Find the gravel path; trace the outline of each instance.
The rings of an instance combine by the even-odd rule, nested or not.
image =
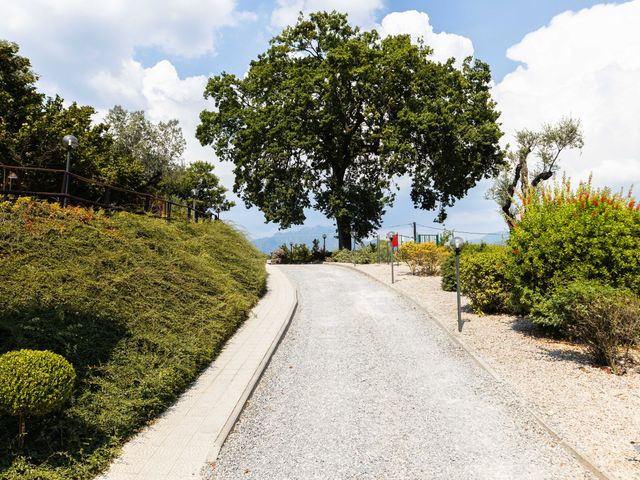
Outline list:
[[[359,274],[339,266],[288,266],[285,270],[299,290],[299,307],[288,332],[207,477],[218,479],[254,478],[265,479],[365,478],[398,479],[572,479],[591,478],[563,449],[555,444],[501,386],[447,338],[440,328],[421,311],[412,307],[397,293]]]
[[[400,265],[396,270],[396,282],[393,287],[412,299],[439,319],[446,329],[458,336],[476,355],[481,357],[503,380],[510,388],[532,408],[564,439],[586,456],[602,471],[612,479],[627,480],[640,480],[640,373],[637,369],[620,376],[611,374],[608,370],[593,365],[581,346],[541,336],[530,322],[508,315],[475,315],[467,310],[463,315],[467,321],[462,334],[457,334],[456,305],[456,293],[441,291],[439,277],[413,277],[405,265]],[[390,283],[390,266],[375,265],[358,265],[357,269],[386,283]],[[463,296],[463,309],[468,303]]]

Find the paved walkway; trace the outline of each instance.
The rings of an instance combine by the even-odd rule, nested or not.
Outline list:
[[[108,472],[99,478],[105,480],[182,480],[201,477],[200,473],[207,461],[214,461],[220,448],[288,325],[297,303],[296,292],[286,276],[276,267],[268,266],[268,292],[254,309],[250,317],[227,344],[214,363],[203,373],[189,390],[154,424],[127,443],[120,458],[115,461]]]
[[[591,478],[576,461],[554,442],[525,409],[443,332],[428,316],[386,286],[342,267],[309,265],[281,267],[299,289],[299,307],[288,332],[207,476],[218,479],[476,479],[576,479]]]

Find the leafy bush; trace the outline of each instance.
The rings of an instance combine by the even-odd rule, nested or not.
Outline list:
[[[59,408],[70,397],[76,377],[74,368],[63,356],[47,351],[23,349],[0,354],[0,411],[13,416],[19,417],[19,430],[21,446],[25,430],[24,425],[25,417],[34,416],[43,416]]]
[[[434,243],[429,242],[421,243],[407,242],[400,246],[396,254],[396,258],[409,266],[411,273],[415,275],[416,272],[427,275],[435,275],[438,271],[443,262],[449,255],[450,251],[446,247],[438,246]]]
[[[531,191],[524,199],[519,221],[511,232],[508,244],[512,252],[513,261],[510,275],[518,308],[521,313],[533,313],[538,320],[542,317],[535,312],[549,311],[548,296],[559,287],[580,279],[593,279],[607,285],[631,289],[636,294],[640,293],[640,210],[630,195],[613,194],[607,189],[595,189],[588,183],[582,183],[574,192],[568,180],[554,186]]]
[[[353,250],[343,249],[337,250],[331,253],[331,256],[326,259],[326,261],[331,262],[346,263],[367,264],[376,263],[377,259],[377,252],[375,243],[368,245],[361,245],[360,247]]]
[[[460,283],[461,293],[469,297],[473,309],[479,313],[491,313],[508,312],[512,311],[510,285],[508,279],[509,259],[506,247],[493,246],[492,248],[478,251],[472,254],[467,253],[460,265]]]
[[[452,292],[456,291],[456,281],[455,258],[454,250],[450,247],[446,247],[450,253],[444,260],[440,267],[441,285],[442,290]],[[494,249],[501,249],[502,247],[495,245],[488,245],[484,243],[478,244],[464,244],[461,250],[461,256],[460,260],[461,264],[464,263],[464,256],[471,255],[476,252]]]
[[[166,409],[219,353],[225,342],[243,322],[265,288],[265,259],[240,232],[223,222],[199,223],[174,222],[124,213],[109,216],[79,208],[62,209],[56,205],[22,199],[14,204],[0,202],[0,353],[23,349],[49,350],[67,358],[77,372],[76,390],[67,407],[43,417],[35,417],[29,421],[29,440],[24,451],[15,451],[14,418],[0,416],[0,479],[53,478],[80,480],[94,478],[111,460],[125,440]]]
[[[282,248],[278,248],[272,252],[271,257],[271,263],[274,264],[278,264],[289,263],[285,260],[287,260],[287,251]]]
[[[306,244],[293,244],[289,247],[285,244],[282,245],[277,249],[272,252],[271,258],[273,264],[298,264],[309,263],[317,260],[318,252],[310,251]]]
[[[548,323],[587,345],[588,350],[596,363],[610,366],[615,373],[619,373],[621,365],[628,359],[629,349],[640,341],[640,299],[629,291],[605,285],[592,281],[577,281],[556,290],[551,299],[551,314],[547,319]]]

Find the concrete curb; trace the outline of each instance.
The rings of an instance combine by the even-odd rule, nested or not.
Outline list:
[[[373,280],[390,288],[403,297],[417,308],[425,312],[447,335],[451,341],[465,351],[474,361],[478,366],[484,370],[500,384],[508,385],[500,376],[482,357],[477,354],[460,338],[450,331],[436,313],[420,304],[400,290],[389,283],[382,281],[376,277],[355,267],[351,264],[335,263],[328,263],[324,265],[333,265],[352,270],[357,272]],[[520,397],[512,391],[511,393],[520,404],[543,429],[561,446],[583,466],[588,471],[596,478],[600,480],[616,480],[600,470],[588,457],[581,453],[574,447],[568,443],[544,420]]]
[[[268,265],[267,292],[254,308],[248,318],[227,342],[218,357],[159,419],[126,443],[121,456],[113,462],[108,472],[97,478],[101,480],[126,480],[143,479],[166,480],[183,480],[187,478],[200,478],[208,463],[214,462],[222,446],[285,333],[297,308],[297,292],[280,268]]]
[[[287,307],[286,312],[282,318],[283,322],[260,362],[256,367],[254,373],[242,394],[238,399],[234,408],[228,417],[223,427],[217,436],[213,446],[212,446],[207,455],[206,463],[211,463],[215,462],[219,452],[241,413],[247,400],[251,396],[277,348],[289,327],[298,305],[298,300],[297,291],[286,276],[280,269],[269,265],[270,275],[278,275],[293,293],[293,299]]]

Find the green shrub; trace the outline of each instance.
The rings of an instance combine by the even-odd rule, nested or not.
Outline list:
[[[340,249],[333,252],[331,254],[325,261],[332,262],[345,263],[368,264],[375,263],[377,260],[376,244],[371,244],[369,245],[361,245],[360,247],[353,250],[344,249]]]
[[[63,356],[47,351],[23,349],[21,350],[8,352],[0,356],[0,411],[19,418],[19,430],[21,445],[25,431],[24,423],[26,417],[46,415],[59,408],[70,397],[76,377],[74,368]]]
[[[467,253],[461,260],[460,271],[460,283],[461,293],[469,297],[473,310],[479,313],[491,313],[508,312],[512,311],[510,285],[508,279],[509,258],[506,247],[491,247],[493,248],[477,251],[472,254]]]
[[[265,259],[238,230],[220,221],[195,224],[121,213],[110,216],[78,208],[61,209],[55,204],[25,200],[0,205],[0,353],[21,349],[50,350],[62,355],[74,366],[77,374],[76,389],[66,408],[29,421],[29,443],[24,451],[15,451],[14,418],[0,415],[0,479],[50,478],[41,472],[51,472],[51,477],[77,480],[92,479],[109,464],[123,442],[169,407],[221,350],[225,342],[243,322],[265,289]]]
[[[316,260],[317,253],[312,251],[304,244],[292,244],[288,247],[285,243],[272,252],[271,259],[273,264],[299,264],[310,263]]]
[[[597,364],[610,366],[615,373],[619,373],[621,365],[628,360],[629,349],[637,344],[640,339],[640,298],[627,290],[619,289],[592,281],[576,281],[556,290],[550,299],[550,315],[546,318],[546,322],[585,344],[589,352]]]
[[[555,186],[532,191],[524,200],[519,221],[511,232],[508,244],[512,252],[513,261],[510,276],[518,309],[523,314],[533,313],[538,320],[542,317],[535,312],[548,310],[547,302],[550,294],[558,288],[575,280],[596,280],[604,284],[628,289],[640,294],[640,212],[634,200],[628,195],[613,194],[607,189],[594,189],[589,183],[580,185],[574,192],[567,181]]]
[[[442,290],[452,292],[456,291],[455,251],[450,247],[446,247],[450,253],[444,260],[440,267],[441,285]],[[464,244],[461,250],[461,264],[464,263],[463,256],[470,255],[476,252],[494,249],[504,248],[496,245],[488,245],[484,243],[478,244]]]

